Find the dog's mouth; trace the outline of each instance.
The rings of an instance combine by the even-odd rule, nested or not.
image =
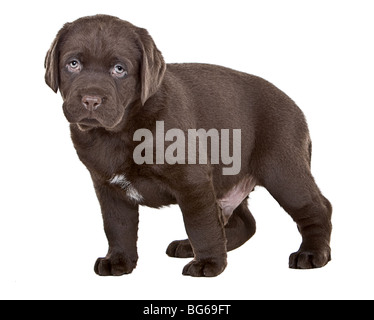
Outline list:
[[[77,123],[80,128],[85,131],[88,130],[99,127],[103,126],[102,125],[98,120],[91,118],[84,118]]]
[[[79,124],[80,124],[88,126],[99,126],[102,124],[99,121],[93,118],[85,118],[81,120],[80,119]]]
[[[77,125],[82,131],[87,131],[89,130],[102,128],[111,131],[122,121],[123,115],[123,110],[119,106],[112,104],[108,104],[103,108],[98,107],[98,110],[90,111],[83,108],[82,106],[64,101],[63,109],[65,116],[69,123]]]

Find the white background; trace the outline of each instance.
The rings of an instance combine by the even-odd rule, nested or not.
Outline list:
[[[373,147],[374,69],[374,10],[371,1],[206,1],[127,1],[14,1],[2,2],[0,10],[1,59],[0,78],[1,199],[0,208],[0,299],[264,299],[373,299],[374,273]],[[222,65],[260,76],[272,82],[296,101],[307,117],[313,142],[312,170],[319,186],[334,206],[333,221],[332,262],[323,269],[304,271],[288,269],[288,255],[299,248],[300,238],[295,224],[264,189],[259,188],[251,195],[250,208],[257,221],[257,234],[244,246],[228,255],[229,263],[225,272],[217,278],[198,279],[181,276],[182,268],[189,261],[168,258],[164,252],[170,241],[185,238],[180,209],[176,206],[160,210],[141,208],[140,218],[138,266],[131,275],[114,278],[104,278],[94,275],[93,266],[97,257],[106,255],[107,247],[99,208],[88,172],[78,159],[69,137],[68,124],[63,115],[61,97],[53,93],[44,83],[44,56],[62,23],[97,13],[111,14],[148,29],[167,62],[204,62]]]

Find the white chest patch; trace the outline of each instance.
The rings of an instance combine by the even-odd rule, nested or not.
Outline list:
[[[109,181],[110,183],[118,186],[122,189],[126,191],[126,195],[131,199],[136,202],[140,202],[144,200],[143,196],[131,185],[130,181],[127,180],[125,175],[123,174],[115,174]]]

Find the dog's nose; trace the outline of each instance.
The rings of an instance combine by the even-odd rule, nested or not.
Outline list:
[[[85,108],[90,111],[94,111],[100,106],[102,102],[102,98],[98,96],[92,96],[86,95],[82,97],[82,103]]]

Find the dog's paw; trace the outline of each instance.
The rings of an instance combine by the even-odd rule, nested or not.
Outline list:
[[[170,243],[166,251],[166,254],[171,257],[182,258],[189,258],[194,257],[194,254],[190,243],[188,239],[184,240],[174,241]]]
[[[94,269],[95,273],[101,276],[120,276],[126,274],[130,274],[136,266],[136,260],[131,260],[121,255],[112,256],[103,258],[98,258],[95,264]]]
[[[226,258],[219,259],[217,258],[211,258],[207,259],[199,260],[195,259],[185,266],[183,270],[183,275],[188,275],[194,277],[213,277],[217,276],[223,272],[227,266],[227,262]]]
[[[320,268],[326,265],[331,259],[330,250],[312,250],[308,251],[300,250],[290,255],[289,263],[289,267],[293,269],[305,269]]]

